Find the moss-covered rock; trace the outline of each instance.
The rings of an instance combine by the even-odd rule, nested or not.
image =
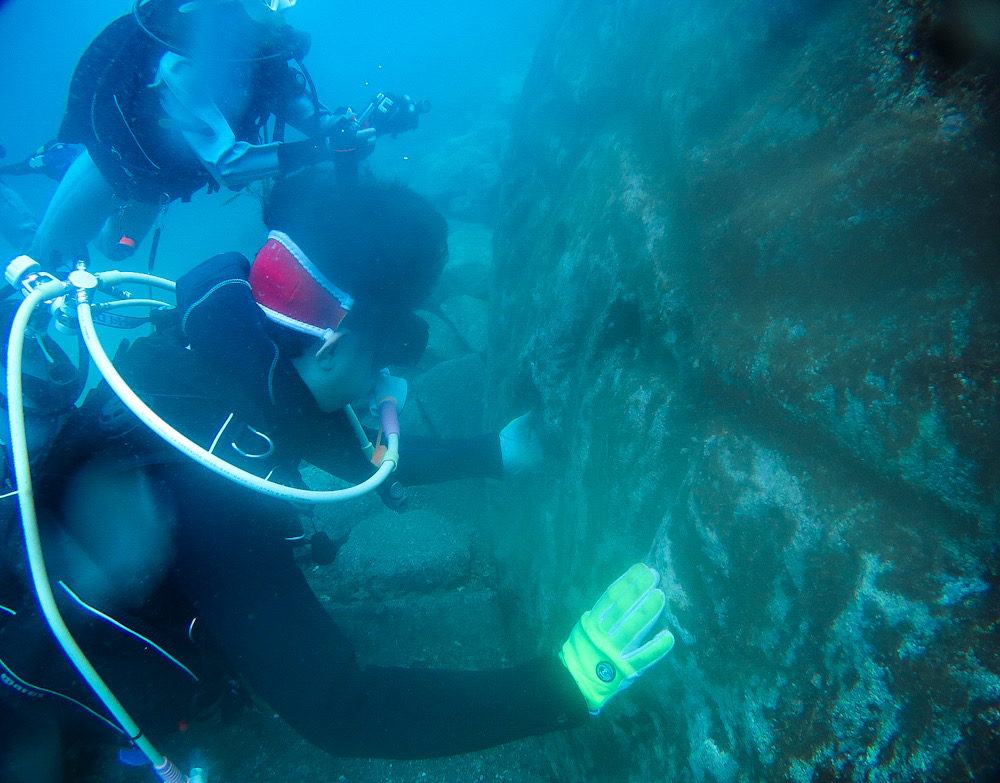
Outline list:
[[[991,774],[1000,726],[1000,644],[997,639],[997,513],[1000,506],[1000,250],[997,74],[986,55],[954,58],[940,44],[954,8],[927,1],[745,2],[566,2],[529,74],[505,167],[495,249],[487,415],[497,424],[533,405],[553,453],[544,491],[498,496],[506,514],[497,541],[513,609],[546,640],[529,651],[555,643],[607,583],[633,561],[645,558],[663,573],[678,645],[671,657],[591,728],[552,743],[569,780],[966,780]]]

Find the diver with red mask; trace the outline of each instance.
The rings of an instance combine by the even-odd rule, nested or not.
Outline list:
[[[287,501],[263,497],[196,464],[158,439],[102,385],[92,392],[60,434],[43,468],[39,497],[55,585],[71,629],[81,646],[148,735],[161,737],[180,721],[196,719],[240,700],[241,680],[307,740],[335,755],[421,759],[475,750],[522,737],[581,725],[669,651],[674,641],[668,630],[652,633],[666,602],[655,571],[639,563],[618,579],[574,628],[558,652],[502,670],[474,671],[364,667],[299,570],[283,531],[297,512]],[[316,167],[278,181],[264,210],[270,237],[252,264],[237,254],[225,254],[197,267],[178,282],[178,306],[150,337],[140,339],[115,360],[120,373],[151,408],[194,441],[253,474],[294,484],[301,461],[356,482],[376,470],[360,453],[342,406],[368,391],[384,365],[417,360],[427,336],[413,312],[435,285],[448,254],[446,221],[425,200],[400,185],[364,181],[347,188],[328,167]],[[72,671],[40,627],[29,597],[0,628],[0,659],[5,677],[0,700],[19,699],[19,710],[44,710],[54,703],[126,746],[129,742],[92,694],[72,682]],[[397,477],[403,484],[515,473],[537,466],[539,441],[493,433],[466,441],[430,444],[401,440]],[[122,512],[84,513],[111,495]],[[49,695],[27,700],[26,689]]]

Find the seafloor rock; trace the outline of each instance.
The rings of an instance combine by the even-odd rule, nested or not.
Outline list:
[[[447,438],[471,437],[482,433],[484,385],[484,368],[482,359],[477,354],[468,354],[459,358],[443,361],[418,377],[414,379],[411,400],[403,414],[409,416],[409,404],[414,404],[422,416],[425,429],[417,428],[417,433]]]
[[[441,313],[453,326],[455,330],[461,337],[469,352],[480,353],[485,353],[487,346],[488,314],[487,303],[481,299],[462,294],[444,300],[440,306]]]
[[[349,539],[342,547],[336,560],[338,597],[378,597],[407,593],[419,594],[432,590],[454,587],[468,577],[470,566],[470,535],[467,528],[449,521],[430,511],[417,509],[401,514],[386,512],[364,520],[351,530]]]
[[[448,238],[449,258],[432,298],[434,302],[458,294],[465,294],[488,300],[491,278],[491,268],[493,233],[492,229],[482,224],[449,220],[449,234]]]
[[[509,133],[509,125],[504,120],[484,120],[466,134],[449,139],[440,150],[427,156],[425,177],[416,179],[413,186],[429,196],[449,217],[472,222],[493,223],[504,143]]]
[[[424,594],[380,602],[359,601],[344,605],[328,605],[329,610],[351,640],[361,661],[366,665],[446,668],[499,668],[506,663],[502,650],[498,646],[498,630],[504,626],[500,603],[492,591],[459,588],[436,594]]]
[[[416,314],[427,322],[429,331],[428,342],[425,352],[418,365],[418,369],[426,370],[446,360],[460,356],[468,352],[468,348],[452,324],[434,312],[422,310]]]
[[[940,42],[945,7],[928,1],[745,3],[645,0],[593,3],[566,1],[528,77],[505,169],[497,232],[488,389],[490,419],[497,423],[533,404],[552,451],[549,474],[539,492],[503,490],[504,524],[493,527],[512,611],[542,639],[522,651],[549,650],[617,573],[643,557],[662,570],[678,644],[667,663],[648,675],[590,728],[548,741],[563,779],[712,781],[813,780],[961,781],[990,779],[1000,738],[1000,666],[997,517],[1000,500],[1000,253],[997,72],[986,58],[946,56]]]

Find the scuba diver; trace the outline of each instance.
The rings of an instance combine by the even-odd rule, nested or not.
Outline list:
[[[30,590],[1,603],[9,610],[0,634],[0,710],[59,716],[59,721],[125,745],[164,737],[182,722],[224,713],[240,702],[243,682],[308,741],[336,756],[426,759],[480,749],[530,735],[580,726],[670,650],[674,639],[667,629],[652,633],[666,602],[655,571],[642,563],[631,567],[576,624],[558,654],[491,671],[363,667],[295,562],[284,531],[298,513],[292,503],[263,496],[190,459],[145,427],[141,407],[104,383],[92,391],[58,435],[39,471],[36,502],[54,599],[88,660],[143,729],[126,731],[76,675],[46,629]],[[252,263],[237,253],[217,255],[178,280],[176,309],[159,315],[157,330],[119,352],[114,364],[137,398],[197,444],[257,477],[296,485],[301,460],[353,482],[385,470],[361,453],[345,405],[366,395],[387,365],[413,364],[423,352],[428,330],[413,311],[435,286],[447,256],[447,225],[427,201],[402,185],[371,180],[345,184],[326,163],[277,180],[264,209],[269,238]],[[453,441],[392,440],[391,418],[383,416],[395,478],[405,486],[475,476],[497,478],[538,468],[541,443],[525,431],[523,416],[497,433]]]
[[[282,176],[304,166],[336,158],[345,177],[356,177],[358,162],[372,151],[376,136],[416,128],[417,114],[430,108],[402,96],[378,95],[362,118],[349,109],[329,110],[319,101],[311,77],[302,62],[310,47],[309,35],[289,26],[282,15],[296,0],[137,0],[132,13],[113,21],[87,48],[74,71],[58,142],[84,144],[87,150],[73,163],[59,185],[38,228],[30,255],[49,270],[85,257],[87,243],[97,235],[99,251],[114,261],[129,257],[171,201],[189,199],[199,188],[238,190],[262,178]],[[302,140],[284,141],[286,125],[306,135]]]

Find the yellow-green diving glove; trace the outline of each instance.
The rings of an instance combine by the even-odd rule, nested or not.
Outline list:
[[[674,636],[665,628],[648,641],[642,642],[661,616],[666,600],[663,591],[657,588],[659,572],[641,562],[633,566],[613,583],[590,611],[585,612],[562,647],[559,657],[573,676],[587,703],[591,714],[597,716],[610,698],[627,687],[648,668],[663,658],[674,645]]]

